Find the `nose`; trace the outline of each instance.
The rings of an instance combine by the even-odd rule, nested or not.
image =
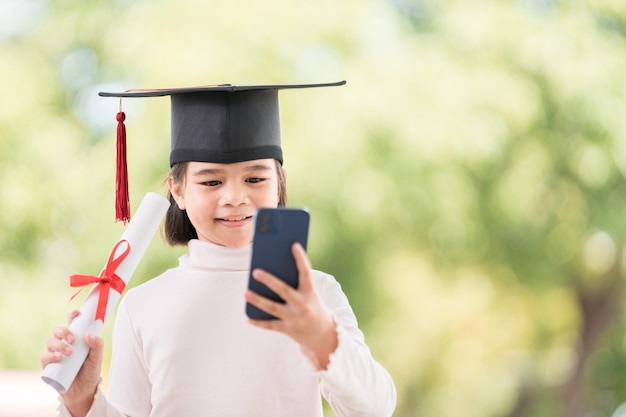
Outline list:
[[[244,185],[233,183],[226,183],[222,188],[222,194],[219,201],[220,205],[227,206],[232,206],[234,207],[249,203],[249,199],[245,189]]]

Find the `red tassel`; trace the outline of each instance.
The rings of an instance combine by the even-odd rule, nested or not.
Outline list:
[[[125,117],[125,113],[121,111],[116,114],[116,120],[118,121],[117,132],[117,154],[116,177],[116,199],[115,203],[116,209],[116,221],[123,221],[125,225],[130,219],[130,209],[128,183],[126,139],[126,131],[124,123]]]

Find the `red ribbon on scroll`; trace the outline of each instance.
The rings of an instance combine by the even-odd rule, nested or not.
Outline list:
[[[95,319],[96,320],[100,319],[104,323],[106,308],[108,302],[109,294],[111,288],[121,294],[124,291],[126,284],[115,272],[123,260],[127,257],[131,250],[130,245],[126,240],[121,240],[116,244],[111,253],[105,267],[98,277],[86,275],[70,275],[70,285],[73,287],[79,287],[95,283],[99,284],[99,296]],[[118,247],[123,244],[127,244],[125,250],[117,257],[115,257]],[[76,297],[81,289],[70,298]]]

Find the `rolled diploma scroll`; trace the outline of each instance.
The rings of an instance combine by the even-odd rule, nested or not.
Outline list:
[[[63,358],[60,362],[51,363],[46,366],[42,374],[43,380],[61,393],[66,392],[72,383],[85,360],[89,350],[84,336],[88,333],[98,336],[104,325],[103,321],[95,319],[99,295],[99,284],[94,284],[80,310],[80,314],[72,322],[69,328],[75,336],[72,354]],[[130,246],[130,251],[114,272],[127,284],[144,254],[161,221],[170,205],[167,199],[155,193],[149,192],[145,196],[119,241],[127,241]],[[111,287],[106,307],[105,318],[115,307],[122,295]],[[115,257],[116,259],[129,245],[118,245]]]

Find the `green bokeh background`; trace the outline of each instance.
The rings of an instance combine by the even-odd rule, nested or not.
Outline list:
[[[335,275],[347,292],[375,357],[392,373],[400,396],[395,416],[564,416],[625,416],[626,393],[626,323],[624,319],[626,224],[626,10],[622,0],[475,0],[343,0],[202,1],[198,0],[0,0],[0,369],[35,369],[53,325],[64,322],[67,309],[80,306],[80,299],[68,304],[70,273],[98,273],[124,226],[114,223],[115,117],[119,101],[97,97],[97,91],[215,84],[300,83],[348,80],[341,88],[281,92],[281,113],[290,205],[309,207],[312,215],[310,254],[315,267]],[[163,179],[168,170],[169,99],[125,100],[131,200],[134,209],[147,191],[164,192]],[[131,282],[132,287],[175,265],[183,250],[169,248],[156,236]],[[111,320],[103,334],[109,343]]]

